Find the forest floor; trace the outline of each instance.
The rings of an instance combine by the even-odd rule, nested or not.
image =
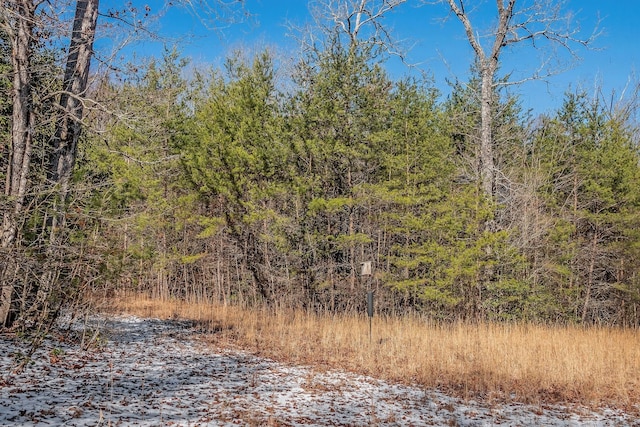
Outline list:
[[[67,426],[227,426],[238,425],[273,426],[413,426],[436,425],[465,426],[615,426],[640,425],[635,417],[618,409],[594,410],[573,406],[485,402],[451,397],[439,391],[389,383],[372,378],[341,371],[289,365],[258,357],[241,350],[217,348],[191,321],[145,319],[128,315],[91,318],[92,329],[101,331],[89,350],[82,350],[78,344],[60,336],[49,337],[33,355],[22,372],[13,372],[20,355],[25,354],[27,341],[0,335],[0,426],[62,425]]]

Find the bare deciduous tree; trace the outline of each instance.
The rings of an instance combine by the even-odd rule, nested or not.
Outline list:
[[[482,191],[488,198],[493,199],[495,192],[495,178],[496,174],[493,150],[494,146],[492,134],[492,111],[494,107],[494,97],[496,85],[509,83],[503,80],[498,83],[496,78],[502,55],[512,46],[528,43],[534,48],[540,48],[544,45],[564,48],[571,56],[576,56],[576,47],[589,46],[596,35],[595,33],[585,39],[579,36],[579,28],[572,26],[571,13],[564,11],[564,1],[546,0],[496,0],[496,23],[487,35],[481,35],[472,21],[469,0],[441,0],[436,3],[446,3],[452,12],[462,24],[467,38],[476,55],[481,81],[480,101],[481,105],[481,116],[478,166]],[[539,78],[554,71],[547,68],[547,61],[543,61],[542,67],[531,75],[531,79]]]
[[[312,51],[318,49],[316,43],[319,37],[333,36],[346,39],[344,43],[352,48],[367,46],[371,48],[374,55],[382,52],[402,57],[403,53],[392,35],[391,30],[383,21],[386,16],[407,0],[314,0],[309,3],[309,8],[314,20],[314,27],[306,31],[296,30],[304,34],[303,44],[308,44],[307,48]]]

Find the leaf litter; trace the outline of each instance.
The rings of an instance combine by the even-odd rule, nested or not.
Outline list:
[[[109,318],[96,317],[91,320],[94,328],[101,328],[99,345],[85,351],[76,343],[66,341],[59,337],[49,337],[33,355],[23,371],[14,373],[16,362],[25,351],[26,342],[14,337],[0,336],[0,426],[234,426],[238,425],[305,426],[420,426],[437,425],[468,426],[615,426],[640,425],[632,416],[618,409],[603,409],[596,412],[585,408],[527,405],[516,403],[490,404],[451,397],[439,391],[390,383],[369,377],[341,371],[322,371],[303,366],[290,366],[237,350],[214,348],[190,322],[120,316]]]

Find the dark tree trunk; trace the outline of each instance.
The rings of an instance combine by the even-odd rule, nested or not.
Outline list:
[[[81,131],[84,106],[88,85],[88,81],[97,21],[99,0],[78,0],[76,4],[76,10],[73,27],[73,31],[68,54],[63,85],[63,92],[60,99],[60,107],[61,115],[57,123],[52,145],[50,161],[49,179],[52,184],[59,185],[60,196],[64,199],[68,194],[70,181],[76,158],[77,146]]]
[[[57,296],[66,289],[60,283],[72,281],[64,275],[69,266],[67,257],[69,240],[65,237],[67,202],[77,154],[77,147],[81,132],[84,107],[87,99],[88,80],[97,21],[99,0],[77,0],[76,8],[63,82],[63,88],[59,103],[59,114],[51,144],[49,158],[48,183],[53,189],[54,198],[51,204],[51,215],[47,223],[48,243],[45,251],[47,260],[35,290],[35,299],[27,311],[21,313],[19,321],[37,323],[48,320],[59,312],[63,299]]]

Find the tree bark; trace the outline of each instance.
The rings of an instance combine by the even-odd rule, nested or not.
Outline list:
[[[483,64],[481,71],[481,113],[480,147],[479,172],[482,190],[485,196],[491,200],[493,199],[494,191],[495,171],[493,151],[492,119],[493,103],[493,86],[494,72],[490,64]]]
[[[0,327],[7,326],[10,321],[10,315],[15,284],[13,279],[9,279],[10,273],[10,264],[13,257],[12,251],[16,242],[18,227],[18,219],[22,213],[27,187],[27,177],[30,167],[34,122],[34,115],[32,105],[32,78],[30,68],[30,62],[36,6],[30,0],[20,0],[2,6],[7,8],[2,15],[2,26],[10,39],[12,51],[11,64],[13,69],[12,122],[10,156],[4,192],[12,205],[3,213],[2,232],[0,239],[0,249],[2,253],[2,261],[0,269]]]
[[[64,89],[59,102],[61,114],[56,126],[55,135],[52,142],[52,150],[50,158],[49,181],[59,187],[62,204],[69,193],[69,186],[76,158],[78,140],[81,134],[84,105],[88,84],[88,80],[96,29],[97,21],[99,0],[77,0],[76,9],[71,40],[67,60],[63,84]]]

